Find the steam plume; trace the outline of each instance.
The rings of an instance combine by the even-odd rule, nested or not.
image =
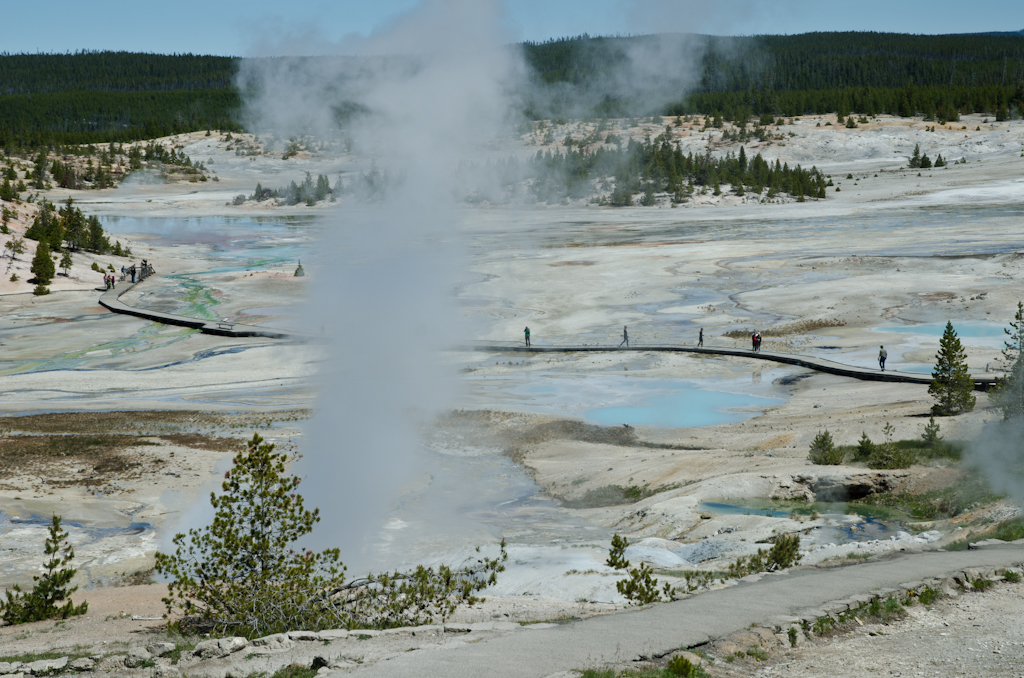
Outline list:
[[[241,86],[251,93],[249,112],[254,127],[283,135],[312,132],[322,137],[341,134],[353,138],[358,151],[398,178],[379,204],[348,204],[329,218],[313,280],[307,317],[311,330],[332,338],[331,354],[323,366],[321,391],[303,446],[304,457],[297,470],[305,479],[301,489],[310,505],[319,506],[325,519],[314,533],[317,546],[343,546],[347,563],[361,569],[359,549],[378,528],[389,503],[416,460],[417,424],[451,403],[453,380],[439,361],[438,352],[458,340],[462,323],[452,304],[455,271],[462,268],[456,232],[460,218],[452,199],[457,163],[495,137],[509,119],[511,82],[522,71],[503,31],[501,5],[491,0],[428,0],[375,35],[345,42],[337,48],[351,57],[254,59],[244,63]]]

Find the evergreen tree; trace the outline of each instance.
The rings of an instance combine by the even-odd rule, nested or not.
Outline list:
[[[69,275],[69,271],[73,264],[72,255],[70,251],[64,251],[60,263],[60,268],[63,269],[65,277]]]
[[[940,425],[934,420],[934,416],[931,416],[922,434],[922,441],[927,447],[932,448],[937,447],[942,440],[940,434]]]
[[[79,587],[68,587],[77,571],[68,567],[74,556],[73,548],[67,540],[69,535],[61,527],[61,517],[54,515],[49,530],[49,536],[45,543],[45,554],[51,558],[44,564],[43,574],[32,577],[36,583],[31,592],[23,592],[17,584],[6,592],[6,602],[0,601],[0,617],[8,624],[17,624],[50,619],[62,619],[87,613],[88,602],[76,606],[68,599]],[[59,605],[66,600],[66,605]]]
[[[866,433],[862,431],[862,436],[854,453],[854,456],[857,461],[867,462],[875,452],[876,446],[868,437]]]
[[[843,452],[835,447],[833,440],[827,428],[825,431],[818,433],[812,442],[810,448],[808,458],[812,463],[822,465],[838,465],[842,463],[844,455]]]
[[[916,144],[913,154],[909,162],[909,167],[914,168],[921,168],[921,154],[919,144]]]
[[[932,374],[933,378],[928,392],[937,400],[932,409],[932,413],[941,416],[949,416],[973,410],[976,400],[973,394],[973,380],[967,369],[966,353],[951,323],[947,322],[940,344]]]
[[[46,285],[51,281],[55,273],[55,268],[54,263],[51,257],[50,250],[45,240],[41,240],[38,244],[31,265],[31,271],[35,277],[35,281],[40,285]]]
[[[35,161],[35,167],[32,176],[32,187],[38,189],[46,189],[46,184],[45,179],[47,166],[48,165],[46,149],[40,149],[39,153]]]
[[[932,166],[932,162],[928,155],[924,154],[921,158],[920,163],[920,168],[925,169],[930,169]]]
[[[1014,317],[1004,331],[1010,339],[1005,341],[1002,353],[1005,373],[1004,377],[998,380],[991,399],[1001,411],[1004,419],[1009,420],[1024,418],[1024,303],[1018,302],[1018,306]]]

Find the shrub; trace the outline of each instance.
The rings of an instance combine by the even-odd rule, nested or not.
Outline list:
[[[302,496],[295,491],[301,479],[284,475],[286,455],[274,453],[274,447],[255,434],[246,451],[236,456],[223,484],[221,495],[210,493],[215,514],[212,525],[174,536],[175,554],[157,553],[155,571],[171,578],[165,603],[169,614],[177,607],[185,614],[181,627],[252,637],[298,629],[389,627],[415,625],[448,618],[458,605],[478,602],[474,594],[495,582],[506,558],[504,541],[498,558],[478,558],[474,564],[454,570],[442,565],[436,570],[420,566],[410,572],[383,573],[345,582],[339,549],[327,549],[319,553],[291,548],[296,540],[312,531],[320,512],[305,509]]]
[[[1019,583],[1021,580],[1021,576],[1018,572],[1014,571],[1006,571],[1004,575],[1005,581],[1012,583]]]
[[[876,446],[868,437],[865,432],[862,431],[862,436],[853,455],[857,461],[867,462],[875,452]]]
[[[50,292],[47,286],[42,284],[37,284],[33,290],[33,295],[37,296],[41,296],[48,295]]]
[[[695,678],[697,675],[697,668],[686,658],[681,655],[676,655],[669,660],[666,666],[667,672],[673,676],[678,676],[682,678]]]
[[[830,434],[827,429],[817,434],[810,447],[808,458],[812,463],[820,465],[838,465],[843,463],[844,453],[836,448]]]
[[[670,600],[674,589],[670,584],[666,583],[662,589],[658,590],[658,580],[652,577],[653,570],[643,562],[638,568],[629,569],[631,564],[624,556],[624,552],[629,544],[628,540],[616,534],[613,537],[606,565],[615,569],[627,570],[628,578],[616,582],[616,590],[633,604],[643,605],[661,601],[662,599]]]
[[[911,467],[916,461],[916,452],[912,449],[897,446],[892,439],[895,429],[888,421],[883,429],[885,442],[876,446],[867,464],[870,469],[901,469]]]
[[[778,536],[770,551],[760,550],[755,554],[738,558],[734,563],[729,565],[728,570],[729,575],[737,578],[765,571],[770,572],[788,568],[798,563],[802,558],[799,549],[800,540],[797,534]]]
[[[922,440],[927,447],[935,447],[943,440],[939,434],[940,430],[940,425],[934,421],[934,416],[931,416],[928,423],[925,427],[924,431],[921,436]]]
[[[25,623],[49,619],[63,619],[84,614],[88,611],[88,602],[76,606],[68,599],[79,587],[68,587],[77,570],[68,567],[74,556],[73,548],[67,540],[68,535],[61,527],[61,517],[53,515],[44,551],[50,558],[44,565],[44,573],[33,577],[36,584],[30,592],[23,592],[17,584],[6,592],[6,602],[0,602],[0,618],[9,625]]]
[[[795,647],[797,643],[798,637],[798,632],[795,626],[791,626],[788,631],[787,634],[791,647]]]

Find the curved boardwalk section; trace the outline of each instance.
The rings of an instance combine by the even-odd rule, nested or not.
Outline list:
[[[590,346],[525,346],[512,342],[502,343],[485,343],[463,346],[465,350],[488,352],[544,353],[607,352],[672,352],[730,356],[769,361],[798,366],[821,372],[863,380],[928,385],[932,382],[931,375],[900,372],[889,370],[885,371],[869,368],[845,365],[821,358],[768,351],[754,352],[748,349],[670,345],[647,345],[624,347],[594,345]],[[995,384],[996,376],[973,376],[975,390],[987,391]]]
[[[107,290],[100,296],[99,303],[112,312],[140,317],[154,322],[197,329],[207,334],[231,337],[254,337],[287,338],[298,335],[287,331],[257,326],[192,318],[132,307],[120,301],[119,297],[140,283],[135,283]]]

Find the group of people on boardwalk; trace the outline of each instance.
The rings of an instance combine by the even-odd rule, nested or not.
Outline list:
[[[752,348],[752,352],[759,353],[762,341],[762,337],[759,331],[755,331],[751,334]],[[881,371],[885,371],[885,365],[887,357],[887,352],[883,346],[880,346],[880,350],[878,356],[878,362]],[[629,341],[628,326],[623,326],[622,336],[622,340],[617,348],[629,347]],[[528,326],[524,328],[525,346],[531,348],[531,331]],[[704,334],[702,326],[698,335],[697,347],[704,347]],[[108,289],[113,286],[113,276],[109,276],[108,285]],[[134,273],[134,265],[132,269]]]
[[[759,353],[762,341],[762,337],[759,331],[754,331],[751,336],[752,346],[752,352]],[[885,371],[885,364],[887,357],[887,352],[883,346],[880,346],[878,360],[881,371]],[[622,339],[618,347],[629,347],[629,341],[628,326],[623,326]],[[531,348],[531,331],[528,326],[524,328],[525,346]],[[704,334],[702,326],[699,331],[698,338],[697,347],[704,347]],[[110,276],[108,283],[108,288],[113,286],[113,276]]]
[[[120,278],[117,277],[115,273],[108,274],[104,273],[105,290],[115,289],[116,282],[128,280],[133,284],[141,281],[146,277],[154,272],[152,267],[144,258],[140,265],[122,266]],[[528,337],[529,333],[527,328],[527,345],[529,345]]]

